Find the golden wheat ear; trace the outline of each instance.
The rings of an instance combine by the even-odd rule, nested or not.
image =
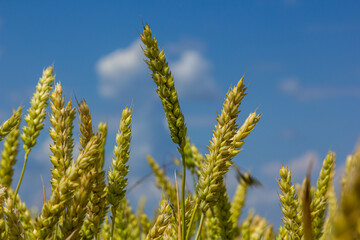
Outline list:
[[[22,107],[20,106],[17,110],[13,112],[13,114],[10,118],[0,125],[0,141],[1,141],[15,128],[19,125],[21,119],[21,115]]]
[[[282,166],[280,170],[280,179],[278,180],[278,184],[282,194],[279,194],[280,201],[282,206],[281,207],[283,216],[282,221],[283,221],[285,234],[291,239],[301,239],[302,235],[301,224],[301,213],[297,211],[299,203],[294,185],[291,181],[291,170],[288,170],[287,165],[286,167]],[[280,234],[282,232],[279,230]]]
[[[30,108],[28,109],[28,113],[25,117],[26,124],[28,125],[23,127],[23,133],[21,134],[21,138],[24,144],[23,147],[25,151],[24,161],[22,171],[15,192],[14,197],[14,201],[16,204],[16,197],[20,187],[25,171],[29,153],[36,143],[41,130],[43,129],[44,124],[43,122],[46,116],[46,108],[48,104],[49,95],[52,88],[52,82],[56,79],[53,75],[53,67],[51,66],[44,70],[42,76],[39,81],[36,87],[36,90],[30,102]]]
[[[16,122],[16,124],[7,136],[4,142],[4,145],[3,150],[1,154],[0,167],[0,184],[2,184],[2,186],[7,188],[11,186],[13,174],[14,172],[14,165],[16,164],[19,147],[20,124],[20,120],[22,108],[20,106],[17,111],[13,113],[15,114],[11,117],[19,120],[14,122]]]
[[[324,227],[326,209],[328,204],[328,200],[327,197],[329,189],[331,186],[333,181],[336,157],[334,152],[329,152],[323,162],[322,168],[317,182],[317,187],[315,191],[313,200],[311,202],[311,208],[312,224],[314,236],[314,239],[319,239],[323,232],[323,225]]]
[[[107,201],[109,204],[112,217],[110,239],[112,239],[114,235],[115,222],[117,211],[121,202],[125,197],[126,191],[126,187],[128,184],[126,177],[129,171],[128,169],[129,167],[127,163],[129,159],[130,150],[131,136],[132,108],[126,107],[122,112],[122,117],[120,121],[119,131],[116,136],[116,145],[113,152],[114,156],[111,163],[111,168],[108,172],[108,184],[106,188],[107,196]]]
[[[50,110],[51,108],[50,122],[52,126],[49,134],[53,141],[50,145],[50,149],[53,155],[50,156],[50,160],[53,165],[53,169],[51,169],[52,176],[51,183],[53,192],[57,186],[64,175],[72,160],[72,155],[74,143],[73,136],[73,122],[75,118],[75,107],[73,109],[71,99],[65,106],[65,98],[62,96],[63,94],[61,83],[57,83],[54,88],[50,96]]]
[[[156,220],[155,224],[153,226],[149,232],[146,238],[146,240],[150,240],[154,239],[155,240],[159,239],[163,236],[164,232],[170,223],[170,220],[172,216],[172,211],[171,206],[169,201],[165,199],[161,201],[160,209],[160,213]]]

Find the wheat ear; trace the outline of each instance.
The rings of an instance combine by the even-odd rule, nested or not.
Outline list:
[[[89,202],[87,207],[87,211],[86,218],[83,224],[82,231],[81,230],[82,239],[91,239],[99,233],[101,225],[105,218],[107,207],[106,197],[107,197],[105,178],[105,171],[103,170],[104,156],[104,147],[106,140],[107,124],[100,122],[98,133],[100,145],[99,143],[99,155],[95,165],[94,166],[94,170],[95,176],[93,176],[94,180],[94,184],[93,184]]]
[[[75,107],[73,109],[71,99],[65,107],[65,100],[62,96],[63,91],[60,83],[57,83],[55,86],[53,91],[50,96],[50,108],[52,113],[50,117],[50,121],[52,125],[49,134],[53,141],[53,144],[50,144],[50,149],[53,154],[50,158],[50,160],[53,165],[53,169],[51,169],[52,177],[51,181],[52,189],[53,190],[57,187],[60,181],[64,175],[72,160],[72,155],[74,143],[73,136],[73,122],[75,118]]]
[[[127,179],[126,177],[129,171],[127,163],[129,159],[131,135],[132,108],[126,108],[122,112],[122,117],[120,121],[119,131],[116,136],[116,145],[113,152],[114,156],[112,159],[111,165],[112,169],[108,173],[107,200],[111,207],[112,221],[110,238],[113,238],[114,231],[114,227],[116,215],[116,211],[121,201],[125,196],[127,183]]]
[[[220,232],[221,239],[226,240],[232,240],[234,237],[233,224],[231,212],[230,210],[231,206],[228,200],[228,197],[225,184],[221,189],[221,191],[219,199],[215,206],[215,214],[218,219],[218,221]]]
[[[21,112],[22,108],[20,107],[15,111],[14,111],[12,116],[1,125],[0,126],[0,141],[2,141],[15,127],[19,125],[21,117]]]
[[[219,197],[223,183],[223,175],[228,171],[231,164],[231,160],[234,149],[232,142],[234,136],[237,129],[236,121],[239,111],[239,107],[243,98],[244,98],[246,89],[243,83],[243,78],[241,78],[236,87],[230,89],[226,97],[221,114],[217,116],[217,122],[216,129],[213,133],[212,141],[210,141],[209,153],[206,157],[206,162],[201,169],[201,173],[197,187],[198,191],[198,202],[200,202],[200,209],[204,212],[215,204]]]
[[[315,190],[314,197],[311,203],[311,210],[312,220],[314,239],[319,239],[322,234],[323,227],[325,219],[325,214],[327,203],[327,193],[329,188],[332,183],[334,174],[335,162],[335,153],[329,152],[325,159],[324,158],[323,164],[317,183],[317,189]]]
[[[164,51],[160,51],[160,47],[158,46],[157,41],[152,35],[149,25],[143,27],[143,32],[140,37],[145,46],[144,53],[147,58],[146,62],[149,68],[152,72],[151,75],[153,79],[157,86],[157,92],[162,102],[165,112],[171,136],[172,141],[180,146],[180,151],[182,151],[185,145],[186,141],[186,127],[184,121],[184,117],[182,112],[180,106],[175,88],[174,83],[173,77],[170,71],[167,60],[165,57]]]
[[[14,206],[13,202],[11,198],[9,198],[5,200],[4,209],[4,214],[6,217],[6,223],[8,231],[7,234],[7,239],[12,240],[25,240],[25,233],[22,225],[20,220],[20,216],[18,210]]]
[[[103,122],[100,122],[98,125],[98,132],[101,136],[101,143],[99,147],[99,150],[100,164],[99,164],[101,168],[102,169],[104,165],[105,159],[105,149],[106,139],[108,131],[108,124]]]
[[[40,214],[35,220],[35,227],[34,234],[37,239],[44,239],[52,234],[53,231],[56,224],[63,215],[63,211],[68,207],[61,229],[62,235],[67,237],[75,230],[79,223],[81,227],[82,215],[85,215],[84,211],[89,190],[85,188],[92,182],[88,178],[88,174],[98,157],[98,151],[99,141],[97,136],[93,136],[83,151],[79,155],[75,163],[73,163],[68,167],[65,175],[61,179],[49,198],[44,204]],[[75,197],[74,195],[75,189],[80,187],[80,191],[76,192]],[[72,200],[72,205],[69,204]]]
[[[20,196],[17,196],[15,205],[16,205],[19,214],[20,220],[20,221],[22,224],[25,234],[28,238],[32,239],[33,235],[34,226],[30,211],[27,207],[25,203],[22,201]],[[14,194],[14,190],[13,189],[9,187],[7,190],[7,193],[9,198],[13,198]]]
[[[299,203],[297,196],[295,188],[291,181],[291,171],[286,167],[282,166],[280,170],[280,179],[278,180],[278,184],[280,188],[282,194],[279,194],[283,216],[282,220],[287,233],[291,239],[300,240],[302,236],[300,226],[301,228],[301,213],[296,211],[298,207]]]
[[[19,190],[25,171],[29,153],[30,153],[32,147],[36,144],[37,138],[44,125],[43,121],[44,121],[46,114],[46,110],[47,104],[49,97],[49,93],[52,88],[52,83],[55,78],[52,74],[53,74],[53,67],[51,66],[44,70],[42,76],[39,81],[36,87],[36,90],[30,102],[31,107],[28,109],[28,113],[25,117],[26,124],[28,125],[23,127],[23,132],[21,136],[24,143],[23,147],[25,151],[25,155],[24,160],[22,171],[15,191],[14,198],[14,202],[16,202],[16,196]]]
[[[172,215],[171,210],[172,212],[171,207],[169,202],[165,200],[162,200],[160,207],[160,214],[157,218],[155,223],[148,234],[146,238],[146,240],[160,240],[162,237],[164,232],[168,226],[169,223]]]
[[[80,122],[79,123],[80,132],[79,137],[81,147],[83,150],[86,146],[91,137],[94,136],[92,121],[90,113],[89,108],[85,100],[81,100],[78,104],[78,110]]]
[[[164,51],[160,51],[160,47],[158,46],[157,41],[152,35],[149,25],[143,26],[143,33],[140,35],[141,39],[145,46],[143,50],[145,55],[148,59],[145,60],[149,68],[152,72],[151,75],[157,87],[156,91],[162,103],[165,112],[172,141],[179,146],[178,150],[182,158],[182,175],[181,198],[181,210],[183,223],[182,228],[182,236],[184,240],[186,232],[185,223],[185,190],[186,168],[184,149],[186,142],[186,138],[187,130],[183,114],[181,110],[176,90],[175,89],[174,80],[167,62]]]
[[[19,137],[20,133],[19,128],[20,124],[21,108],[20,106],[16,113],[18,116],[19,114],[19,120],[10,133],[9,133],[4,142],[4,146],[3,150],[1,154],[0,166],[0,184],[5,187],[7,188],[11,186],[14,170],[13,168],[16,163],[16,159],[18,154],[19,142]]]
[[[78,238],[80,229],[83,223],[87,209],[86,207],[88,203],[94,181],[94,166],[98,164],[99,156],[99,145],[100,143],[99,136],[95,135],[89,141],[78,157],[76,163],[80,170],[75,169],[70,169],[67,171],[75,172],[70,179],[71,181],[75,181],[78,186],[74,193],[73,197],[70,202],[63,220],[63,223],[61,227],[62,236],[67,237],[73,234],[74,239]]]

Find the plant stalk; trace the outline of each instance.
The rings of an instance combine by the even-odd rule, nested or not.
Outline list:
[[[30,152],[30,150],[29,150],[25,152],[24,162],[22,170],[19,181],[18,182],[15,192],[13,200],[14,204],[16,204],[16,200],[17,194],[19,190],[21,184],[25,171],[28,158],[28,156]]]
[[[197,210],[199,206],[199,202],[197,201],[191,217],[188,227],[186,235],[186,240],[188,240],[190,236],[191,227],[192,227],[195,217]]]
[[[185,156],[182,148],[182,154],[181,152],[182,158],[182,188],[181,193],[182,217],[182,239],[185,240],[186,240],[186,234],[185,217],[185,195],[186,171],[185,160]]]
[[[110,240],[113,240],[114,228],[115,222],[116,212],[116,208],[114,212],[113,208],[114,208],[112,205],[112,218],[111,229]]]
[[[199,240],[202,226],[204,221],[204,213],[202,213],[201,216],[200,222],[196,236],[195,240]]]

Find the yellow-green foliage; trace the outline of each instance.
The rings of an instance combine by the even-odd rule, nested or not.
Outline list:
[[[5,140],[0,162],[0,239],[101,239],[105,240],[118,239],[171,239],[175,240],[196,239],[229,239],[268,240],[281,239],[298,240],[302,239],[343,240],[360,239],[360,144],[353,155],[348,156],[345,172],[341,181],[342,190],[338,201],[334,188],[335,153],[329,152],[324,160],[316,186],[310,186],[310,172],[305,178],[302,187],[295,188],[291,175],[296,169],[280,166],[279,190],[279,200],[283,216],[283,225],[276,231],[266,219],[257,215],[252,211],[240,221],[248,189],[257,181],[249,174],[238,171],[239,183],[231,202],[225,184],[225,177],[233,163],[233,158],[240,152],[246,138],[252,132],[262,115],[252,112],[239,127],[236,122],[240,111],[241,102],[246,95],[244,76],[227,93],[221,110],[217,117],[217,122],[206,154],[200,153],[187,135],[185,120],[175,88],[176,81],[171,72],[164,50],[161,49],[147,24],[140,36],[144,46],[144,57],[157,88],[156,90],[162,103],[170,132],[170,137],[177,146],[181,158],[174,158],[178,163],[182,162],[182,172],[176,174],[181,178],[181,188],[170,180],[163,169],[152,157],[148,156],[148,163],[152,169],[157,181],[157,186],[164,192],[159,207],[153,217],[144,213],[145,200],[141,200],[137,210],[131,209],[127,195],[131,135],[132,109],[127,107],[123,110],[110,168],[107,172],[104,168],[105,154],[105,145],[108,132],[106,123],[100,121],[97,131],[93,126],[90,109],[85,100],[78,102],[77,110],[73,107],[71,99],[66,104],[60,82],[56,83],[52,92],[52,84],[55,79],[52,66],[45,69],[33,95],[22,132],[20,127],[21,107],[17,109],[9,119],[0,125],[0,141]],[[49,134],[53,141],[50,145],[51,177],[51,191],[49,199],[45,199],[42,207],[36,216],[32,217],[28,208],[17,195],[24,173],[31,149],[35,146],[38,136],[44,125],[43,121],[48,114],[50,119]],[[14,165],[17,160],[20,136],[23,142],[25,152],[23,169],[16,190],[11,188]],[[81,147],[78,156],[74,156],[74,139],[73,128],[77,111],[80,129],[79,138]],[[186,170],[191,173],[194,186],[185,192]],[[49,103],[51,112],[47,114],[45,109]]]

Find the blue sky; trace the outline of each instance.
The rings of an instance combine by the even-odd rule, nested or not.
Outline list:
[[[19,2],[0,2],[0,121],[4,120],[10,116],[12,109],[22,104],[27,110],[29,100],[44,67],[54,64],[56,79],[61,81],[67,99],[74,95],[87,100],[95,123],[108,120],[110,133],[107,144],[106,165],[110,164],[115,136],[123,107],[132,103],[134,107],[133,126],[133,138],[131,150],[129,185],[150,171],[146,164],[145,154],[150,153],[162,164],[177,156],[176,146],[171,142],[165,122],[161,104],[154,91],[155,86],[150,78],[141,54],[138,32],[142,31],[142,21],[149,23],[159,43],[164,49],[175,77],[175,82],[191,140],[204,154],[216,120],[216,113],[220,111],[224,96],[230,85],[234,85],[244,73],[249,92],[241,107],[240,121],[257,108],[264,116],[247,141],[242,152],[233,160],[244,169],[249,170],[263,182],[264,188],[250,190],[247,206],[255,208],[258,213],[278,225],[281,219],[276,182],[280,165],[288,163],[298,171],[294,173],[295,181],[301,181],[310,160],[315,159],[313,179],[317,178],[322,159],[330,149],[337,152],[337,169],[340,173],[347,154],[352,153],[360,134],[360,16],[360,5],[358,1],[303,1],[299,0],[267,1],[181,1],[146,1],[110,1],[100,4],[96,1]],[[44,178],[49,193],[50,162],[47,151],[49,122],[40,136],[37,146],[31,154],[27,170],[20,193],[29,205],[41,205],[42,191],[40,175]],[[150,178],[128,194],[135,207],[140,195],[148,195],[148,213],[158,199],[159,192],[153,187],[154,179]],[[230,194],[237,183],[231,171],[227,179]],[[18,178],[22,162],[21,152],[15,175],[15,183]],[[167,168],[168,176],[173,176],[174,165]]]

